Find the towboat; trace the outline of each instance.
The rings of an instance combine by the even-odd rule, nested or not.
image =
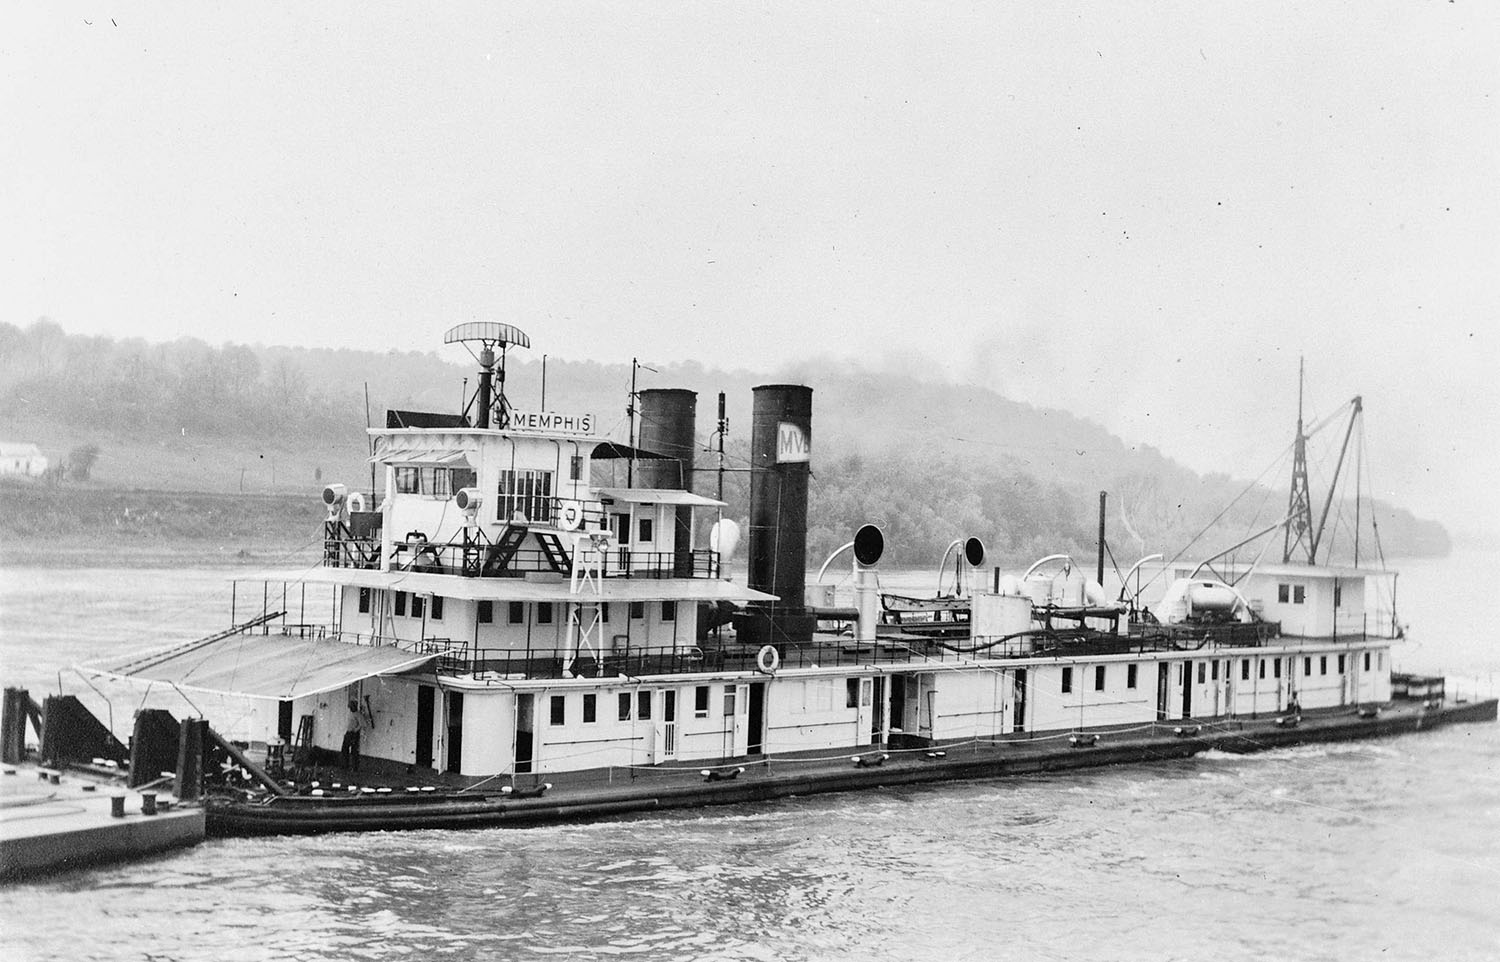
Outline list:
[[[727,576],[738,533],[720,500],[693,491],[696,394],[670,389],[639,391],[641,430],[623,441],[603,436],[590,412],[517,409],[504,392],[505,355],[531,343],[514,325],[462,324],[446,334],[479,360],[477,387],[461,412],[395,411],[369,433],[372,487],[325,486],[321,561],[311,569],[238,573],[232,628],[184,645],[79,666],[95,676],[243,697],[251,706],[240,739],[221,736],[208,721],[139,715],[132,754],[180,761],[179,793],[205,792],[210,833],[247,834],[525,824],[901,783],[1014,774],[1182,756],[1212,748],[1244,751],[1301,741],[1361,738],[1495,716],[1495,701],[1451,703],[1419,682],[1391,678],[1396,619],[1380,609],[1382,570],[1294,560],[1237,570],[1159,564],[1151,579],[1159,588],[1112,600],[1069,559],[1049,558],[1021,575],[985,570],[978,538],[962,552],[976,575],[961,596],[919,602],[881,594],[877,574],[885,543],[879,528],[864,526],[851,539],[852,598],[842,606],[804,584],[813,389],[774,383],[754,388],[747,571],[743,584]]]

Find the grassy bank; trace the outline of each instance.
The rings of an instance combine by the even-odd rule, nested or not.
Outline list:
[[[53,487],[37,482],[0,479],[0,539],[7,549],[0,552],[0,566],[48,564],[78,566],[216,564],[290,564],[315,561],[321,537],[322,506],[315,497],[305,495],[231,494],[110,488],[71,484]]]

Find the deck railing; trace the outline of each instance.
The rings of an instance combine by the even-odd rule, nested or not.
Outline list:
[[[574,561],[568,537],[541,531],[545,546],[507,549],[479,533],[460,541],[432,542],[412,531],[405,537],[391,541],[390,569],[395,570],[457,575],[469,577],[521,577],[533,573],[571,573]],[[639,579],[687,578],[713,579],[721,576],[721,561],[717,552],[698,548],[681,554],[674,551],[645,551],[617,545],[606,552],[600,566],[605,577]],[[346,525],[331,521],[325,533],[323,563],[325,567],[376,569],[381,568],[381,539],[355,537]]]

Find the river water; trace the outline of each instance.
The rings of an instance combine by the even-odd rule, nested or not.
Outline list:
[[[872,791],[550,828],[331,836],[312,839],[214,840],[180,853],[0,889],[0,958],[42,959],[787,959],[1500,959],[1500,726],[1490,723],[1333,748],[1316,746],[1063,775]],[[41,696],[61,684],[107,713],[67,666],[90,657],[200,635],[229,623],[225,570],[0,569],[0,676]],[[1403,566],[1400,600],[1413,634],[1394,659],[1402,670],[1445,671],[1467,689],[1492,687],[1500,672],[1492,630],[1471,615],[1484,607],[1458,595],[1500,558],[1474,554]],[[128,728],[132,699],[108,688],[117,729]],[[259,611],[261,598],[234,600]]]

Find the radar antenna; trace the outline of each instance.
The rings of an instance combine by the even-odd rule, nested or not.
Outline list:
[[[530,341],[526,333],[511,325],[497,322],[469,322],[449,328],[444,337],[444,343],[462,343],[480,365],[478,387],[463,411],[463,417],[468,418],[469,410],[477,404],[475,427],[489,429],[493,417],[494,426],[503,429],[510,425],[510,407],[505,397],[505,362],[508,349],[512,346],[530,348]],[[482,346],[476,355],[470,344],[477,342]],[[496,351],[499,347],[499,365],[496,371]]]

